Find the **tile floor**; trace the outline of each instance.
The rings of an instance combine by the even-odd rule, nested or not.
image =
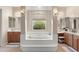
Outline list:
[[[76,50],[65,44],[58,44],[58,47],[57,52],[78,52]]]
[[[19,46],[17,47],[11,46],[8,46],[4,47],[0,47],[0,52],[22,52],[22,51]],[[77,52],[77,51],[68,46],[69,45],[63,44],[58,44],[58,48],[56,52]]]

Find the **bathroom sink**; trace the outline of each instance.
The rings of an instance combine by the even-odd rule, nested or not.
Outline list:
[[[8,32],[20,32],[20,30],[18,29],[9,29]]]

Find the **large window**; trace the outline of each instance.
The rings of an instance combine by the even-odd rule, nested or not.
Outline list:
[[[41,19],[37,20],[33,20],[32,23],[32,29],[35,30],[45,30],[46,28],[46,21],[44,20],[39,20]]]

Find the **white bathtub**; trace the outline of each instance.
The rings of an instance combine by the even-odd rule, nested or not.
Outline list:
[[[53,38],[53,35],[49,33],[39,33],[39,34],[38,33],[28,33],[28,34],[26,34],[25,36],[28,36],[24,38],[24,35],[21,42],[20,47],[22,51],[26,51],[26,52],[52,52],[57,50],[57,46],[58,44],[57,44],[57,41],[54,40]],[[30,35],[30,37],[29,36]],[[57,39],[55,38],[55,39]],[[23,38],[24,38],[24,39]]]
[[[34,33],[27,33],[26,38],[26,40],[53,40],[53,35],[50,33],[45,32],[41,33],[36,33],[38,32]]]

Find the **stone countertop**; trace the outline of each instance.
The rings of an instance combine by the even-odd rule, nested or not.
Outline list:
[[[59,33],[65,33],[67,31],[59,31],[61,32],[56,32]]]
[[[64,33],[68,33],[79,36],[79,33],[73,32],[66,32]]]
[[[62,31],[57,33],[67,33],[79,36],[79,33],[73,32],[66,31]]]
[[[19,30],[8,30],[8,32],[22,32]]]

